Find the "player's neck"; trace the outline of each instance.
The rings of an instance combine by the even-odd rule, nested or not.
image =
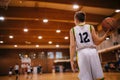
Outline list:
[[[80,26],[85,25],[85,22],[80,22],[76,25]]]

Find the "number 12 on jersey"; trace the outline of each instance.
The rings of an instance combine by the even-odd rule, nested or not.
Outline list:
[[[88,36],[88,33],[86,32],[82,33],[79,33],[80,39],[80,43],[85,43],[90,42],[90,40]]]

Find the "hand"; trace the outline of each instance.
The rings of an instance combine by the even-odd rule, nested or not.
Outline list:
[[[72,62],[71,60],[71,67],[73,72],[75,72],[75,68],[74,65],[75,65],[73,60]]]
[[[105,32],[106,36],[106,37],[111,35],[112,32],[111,29],[108,29],[106,33]]]

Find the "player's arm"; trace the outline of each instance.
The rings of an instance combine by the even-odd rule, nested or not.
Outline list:
[[[71,28],[70,33],[70,59],[72,71],[75,72],[74,65],[74,57],[76,45],[73,32]]]
[[[91,26],[92,30],[92,32],[91,30],[93,40],[95,45],[98,45],[105,40],[105,39],[108,35],[109,34],[109,30],[101,37],[100,37],[97,35],[95,30],[93,26]]]

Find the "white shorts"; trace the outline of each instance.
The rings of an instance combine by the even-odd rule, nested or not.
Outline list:
[[[87,48],[79,50],[77,54],[78,58],[78,64],[80,71],[80,72],[78,76],[80,80],[91,80],[102,79],[104,77],[103,74],[102,68],[101,65],[98,54],[97,50],[94,48]]]

